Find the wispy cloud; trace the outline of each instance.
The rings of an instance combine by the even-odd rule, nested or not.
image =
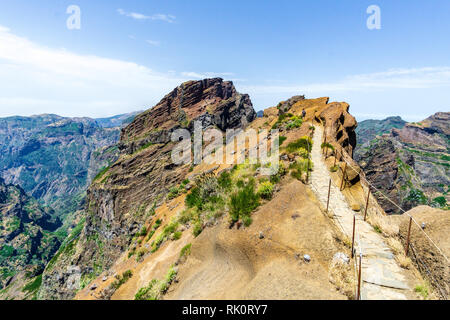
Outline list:
[[[150,15],[146,15],[141,13],[129,12],[126,11],[122,9],[117,9],[117,12],[121,15],[126,16],[132,18],[136,20],[157,20],[164,21],[170,23],[174,23],[176,19],[177,18],[173,15],[169,14],[161,14],[161,13]]]
[[[225,72],[221,73],[213,72],[204,72],[202,73],[194,72],[190,71],[192,72],[182,72],[181,75],[187,77],[194,79],[214,78],[215,77],[229,77],[234,75],[233,73]]]
[[[151,40],[146,40],[147,43],[153,46],[160,46],[160,42],[159,41]]]
[[[0,94],[0,116],[16,114],[26,115],[40,113],[55,113],[64,115],[79,116],[85,115],[98,116],[116,114],[146,107],[150,107],[169,91],[187,79],[175,73],[164,73],[155,71],[145,66],[132,62],[89,55],[81,55],[62,49],[55,49],[42,46],[22,37],[15,35],[7,28],[0,26]]]
[[[446,87],[450,86],[450,67],[446,66],[440,67],[430,67],[403,69],[391,69],[386,71],[373,73],[353,75],[331,82],[304,84],[268,85],[244,86],[245,90],[254,93],[266,94],[281,93],[301,93],[322,94],[326,92],[344,92],[357,91],[362,92],[373,91],[377,91],[385,89],[422,89],[438,87]]]

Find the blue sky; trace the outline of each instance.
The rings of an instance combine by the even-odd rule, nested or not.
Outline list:
[[[297,94],[305,94],[308,98],[328,96],[335,101],[346,101],[351,105],[350,110],[359,120],[399,115],[410,121],[421,120],[436,111],[450,111],[450,0],[418,1],[388,0],[282,1],[220,1],[182,0],[146,1],[24,0],[2,1],[0,7],[0,116],[54,113],[66,116],[83,116],[100,117],[149,108],[182,81],[217,76],[232,80],[241,93],[250,93],[255,109],[261,110]],[[381,30],[369,30],[366,25],[368,6],[374,4],[381,8]],[[70,30],[65,26],[69,15],[65,11],[70,4],[81,8],[81,30]]]

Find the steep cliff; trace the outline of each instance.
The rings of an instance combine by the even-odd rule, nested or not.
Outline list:
[[[179,128],[193,129],[193,120],[200,120],[204,128],[212,126],[224,130],[231,128],[245,128],[256,116],[249,97],[238,93],[232,83],[216,78],[184,83],[167,95],[154,107],[137,116],[127,127],[123,128],[118,146],[121,152],[119,159],[112,165],[104,169],[97,175],[88,191],[86,209],[86,221],[80,236],[73,239],[72,252],[63,252],[46,268],[40,293],[40,298],[71,298],[79,288],[83,287],[104,270],[110,267],[120,254],[128,248],[133,238],[142,228],[145,222],[156,206],[164,200],[172,187],[182,182],[190,170],[190,165],[177,166],[169,159],[173,144],[170,140],[170,133]],[[74,275],[73,269],[80,275],[80,284],[73,286],[68,284],[68,279]]]
[[[52,213],[50,209],[44,208],[33,198],[28,196],[21,187],[13,185],[7,185],[0,177],[0,289],[3,289],[13,283],[17,277],[22,277],[26,271],[28,280],[40,274],[47,263],[58,249],[60,242],[54,232],[61,224],[57,218],[52,217]]]

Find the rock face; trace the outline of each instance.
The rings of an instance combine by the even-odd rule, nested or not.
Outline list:
[[[42,286],[40,292],[40,298],[49,299],[72,298],[79,287],[68,285],[72,268],[78,268],[81,274],[81,288],[111,265],[129,246],[134,235],[139,232],[147,218],[152,215],[155,206],[165,198],[170,188],[180,183],[188,174],[190,165],[176,166],[171,161],[171,152],[174,145],[170,140],[170,132],[181,127],[193,130],[193,120],[201,120],[204,127],[214,126],[222,130],[230,128],[243,128],[256,117],[249,96],[237,92],[232,83],[218,78],[184,83],[167,95],[154,107],[137,116],[134,121],[122,130],[119,146],[121,154],[117,161],[98,175],[88,190],[86,209],[86,222],[79,239],[74,240],[73,251],[60,254],[44,273]]]
[[[450,177],[449,170],[450,164],[449,121],[450,113],[438,113],[419,123],[408,123],[402,129],[392,128],[389,134],[384,134],[368,141],[360,146],[355,154],[355,158],[363,169],[369,181],[404,209],[408,210],[418,205],[429,205],[442,208],[448,208]],[[379,194],[376,198],[386,212],[392,214],[402,212],[398,208]]]
[[[0,177],[0,289],[2,289],[11,283],[18,274],[27,270],[31,276],[39,274],[56,251],[60,244],[59,240],[53,233],[61,224],[59,220],[52,217],[52,212],[40,206],[34,198],[28,196],[21,187],[13,185],[7,185]]]

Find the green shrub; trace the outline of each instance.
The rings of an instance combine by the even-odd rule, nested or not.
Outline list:
[[[139,250],[136,255],[136,261],[141,261],[142,257],[147,253],[148,253],[148,250],[144,248],[143,248]]]
[[[428,289],[426,285],[417,285],[414,290],[418,293],[425,299],[427,299],[429,295]]]
[[[286,127],[289,130],[296,128],[302,127],[303,121],[302,119],[297,117],[293,117],[291,123],[290,121]]]
[[[266,181],[262,183],[261,184],[258,189],[258,193],[261,198],[266,199],[270,199],[272,198],[273,190],[274,187],[271,182],[267,181]]]
[[[201,233],[203,230],[203,226],[201,222],[202,221],[199,221],[195,223],[193,227],[193,235],[196,237],[201,234]]]
[[[139,289],[135,296],[135,300],[157,300],[159,297],[159,291],[155,289],[158,282],[155,278],[149,284],[148,286]]]
[[[291,164],[289,168],[293,170],[291,172],[291,176],[299,180],[303,179],[302,178],[302,174],[308,172],[308,167],[310,172],[313,168],[313,164],[311,160],[307,159],[300,159],[293,163]]]
[[[170,189],[168,195],[168,199],[170,200],[176,198],[179,194],[179,189],[177,187],[173,187],[171,188]]]
[[[188,244],[181,249],[180,254],[180,258],[186,257],[190,255],[191,251],[192,244],[190,243]]]
[[[433,199],[433,204],[436,204],[434,205],[438,207],[445,208],[447,206],[447,202],[445,197],[443,196],[439,196],[441,197],[437,197]]]
[[[186,196],[185,203],[188,208],[192,208],[194,207],[201,208],[202,204],[202,200],[200,196],[200,191],[199,187],[196,187],[192,189],[190,193]]]
[[[181,238],[182,234],[182,232],[180,231],[176,231],[175,233],[174,231],[173,238],[175,240],[179,240]]]
[[[230,210],[230,215],[233,221],[237,221],[241,217],[247,216],[251,214],[251,212],[259,206],[259,197],[257,193],[255,193],[255,183],[253,179],[247,183],[243,183],[239,190],[235,193],[231,195],[229,204]]]
[[[279,141],[278,139],[279,145],[280,147],[284,142],[285,141],[287,140],[287,137],[283,136],[279,136]]]
[[[229,172],[225,171],[220,175],[218,179],[218,183],[221,188],[225,190],[229,190],[232,186],[232,182],[231,175]]]
[[[417,205],[421,204],[426,205],[424,204],[428,204],[428,199],[422,191],[418,189],[411,189],[410,192],[407,197],[406,200],[411,202]]]
[[[118,275],[116,276],[116,280],[110,286],[116,290],[130,279],[133,275],[133,274],[131,270],[128,270],[124,272],[123,271],[122,275]]]
[[[312,149],[312,140],[310,137],[306,136],[303,137],[293,142],[289,143],[287,147],[286,148],[287,151],[291,153],[295,152],[299,149],[301,148],[305,149],[310,153]]]
[[[145,236],[147,233],[147,228],[144,226],[143,226],[138,234],[140,236]]]
[[[248,227],[249,226],[250,226],[253,220],[252,219],[250,215],[246,215],[242,217],[242,219],[244,226]]]
[[[136,249],[135,248],[131,249],[128,253],[128,258],[130,258],[136,253]]]
[[[334,150],[334,146],[329,143],[322,143],[321,146],[322,149],[329,148],[327,149]]]

